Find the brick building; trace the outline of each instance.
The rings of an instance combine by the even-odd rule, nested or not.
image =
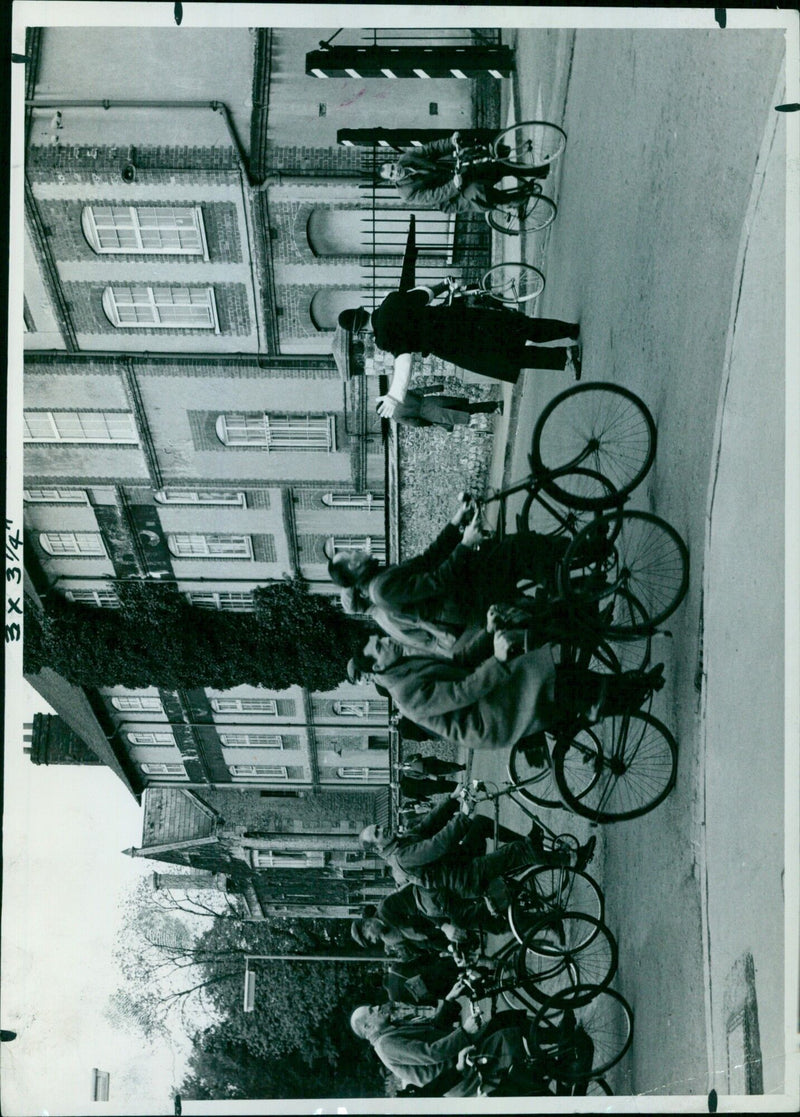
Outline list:
[[[375,300],[377,267],[384,279],[401,265],[407,225],[400,200],[376,194],[373,152],[337,142],[341,128],[420,128],[467,128],[488,112],[480,80],[320,80],[305,73],[304,56],[318,45],[322,29],[29,28],[26,46],[24,493],[27,591],[30,601],[55,592],[99,608],[116,608],[119,579],[140,578],[170,582],[213,621],[216,610],[249,610],[254,587],[291,574],[307,578],[314,592],[333,593],[325,563],[336,547],[360,546],[379,556],[397,553],[395,479],[373,403],[385,384],[371,352],[366,354],[368,376],[343,381],[331,354],[336,317],[343,306]],[[251,800],[296,822],[313,803],[326,805],[312,832],[296,831],[309,853],[324,854],[325,840],[356,856],[356,830],[391,811],[388,783],[396,743],[388,727],[388,705],[376,692],[344,685],[325,695],[295,687],[279,693],[243,686],[229,691],[102,688],[79,694],[44,671],[30,680],[83,738],[106,742],[100,753],[138,798],[146,789],[176,789],[237,804]],[[456,224],[427,233],[419,216],[423,266],[442,274],[460,267]],[[227,821],[233,810],[219,802],[213,809]],[[347,901],[340,887],[331,904]]]

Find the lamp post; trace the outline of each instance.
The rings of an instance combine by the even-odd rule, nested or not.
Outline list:
[[[247,1013],[254,1011],[255,997],[255,974],[249,967],[250,961],[261,960],[271,960],[299,962],[303,961],[318,962],[323,961],[388,964],[391,960],[384,955],[370,955],[366,954],[356,955],[319,954],[315,955],[301,954],[267,954],[265,955],[245,955],[244,990],[243,1010]]]

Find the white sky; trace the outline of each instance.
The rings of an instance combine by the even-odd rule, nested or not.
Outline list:
[[[0,1047],[2,1078],[0,1099],[5,1117],[33,1114],[172,1113],[173,1083],[179,1083],[185,1068],[185,1050],[172,1050],[163,1040],[149,1052],[143,1035],[115,1030],[103,1017],[103,1007],[119,981],[112,955],[121,895],[141,876],[159,868],[155,862],[134,860],[120,851],[141,844],[142,811],[118,777],[105,767],[37,766],[24,754],[21,734],[8,733],[5,748],[2,938],[2,1028],[18,1031],[17,1039]],[[110,1103],[91,1103],[92,1067],[110,1072]],[[23,682],[25,719],[30,720],[32,710],[48,710],[37,694]]]

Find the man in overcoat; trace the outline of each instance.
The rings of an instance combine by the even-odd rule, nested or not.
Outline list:
[[[338,550],[327,566],[333,583],[345,588],[356,587],[361,596],[388,614],[414,618],[459,636],[469,627],[484,628],[489,605],[513,601],[519,596],[518,581],[526,579],[536,584],[553,580],[558,563],[567,550],[567,541],[531,532],[507,535],[502,541],[487,540],[479,523],[475,504],[469,494],[461,493],[457,510],[434,542],[420,555],[398,564],[383,566],[363,550]]]
[[[570,665],[556,665],[550,645],[513,657],[519,646],[516,634],[496,632],[493,638],[495,652],[475,669],[433,656],[404,656],[402,646],[385,637],[371,636],[362,652],[352,658],[347,669],[352,682],[373,677],[389,694],[401,714],[439,736],[467,749],[501,749],[581,715],[591,723],[605,716],[637,709],[653,691],[663,687],[663,663],[647,671],[604,675]]]

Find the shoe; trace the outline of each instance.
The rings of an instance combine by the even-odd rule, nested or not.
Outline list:
[[[548,763],[549,755],[545,732],[533,734],[527,739],[526,745],[521,750],[528,766],[535,768],[544,768]]]
[[[591,836],[585,844],[578,848],[575,869],[580,871],[585,869],[593,859],[597,840],[595,836]]]
[[[564,370],[568,372],[572,372],[576,381],[581,380],[582,370],[582,364],[580,350],[580,346],[576,344],[567,348],[567,355],[565,363]]]
[[[532,822],[528,837],[531,844],[535,851],[540,854],[543,852],[543,846],[545,831],[535,818]]]
[[[664,664],[660,663],[646,672],[630,672],[620,676],[609,676],[606,689],[606,694],[599,706],[598,717],[619,715],[636,712],[653,693],[662,689],[665,682],[663,675]]]

